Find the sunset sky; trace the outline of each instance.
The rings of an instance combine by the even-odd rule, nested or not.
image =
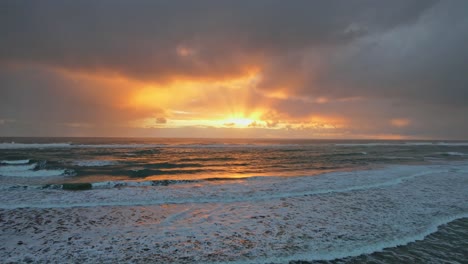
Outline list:
[[[468,139],[468,0],[438,1],[423,0],[379,1],[298,1],[267,0],[243,1],[185,1],[169,0],[142,1],[2,0],[0,4],[0,136],[88,136],[215,137],[403,139]]]

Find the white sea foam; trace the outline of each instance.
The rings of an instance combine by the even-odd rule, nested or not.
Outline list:
[[[140,187],[151,186],[153,185],[151,181],[133,182],[135,181],[106,181],[104,182],[100,182],[92,183],[92,188],[95,189],[106,189],[120,187]]]
[[[80,223],[91,229],[90,235],[103,238],[95,246],[99,250],[112,243],[113,248],[108,256],[122,261],[126,256],[123,250],[136,241],[143,248],[150,248],[151,256],[163,256],[155,261],[180,262],[190,260],[194,262],[228,262],[235,259],[240,263],[255,263],[286,262],[290,260],[325,260],[368,253],[418,240],[437,230],[437,226],[468,215],[468,194],[466,190],[468,165],[461,162],[441,165],[393,166],[372,170],[330,173],[311,177],[261,177],[220,184],[216,182],[192,183],[164,186],[150,186],[150,182],[119,182],[128,186],[134,184],[137,188],[106,188],[116,186],[116,181],[93,184],[98,190],[75,192],[51,189],[18,189],[2,191],[0,208],[6,209],[29,208],[54,208],[49,217],[63,218],[65,214],[73,213],[68,227],[71,233],[76,232],[75,218],[82,218]],[[50,254],[40,255],[37,262],[57,255],[53,247]],[[81,241],[88,243],[95,240],[86,238]],[[82,244],[81,248],[89,248],[89,244]],[[86,232],[80,232],[80,236],[87,236]],[[14,211],[27,213],[25,209]],[[130,240],[118,240],[119,236]],[[158,242],[165,246],[155,247]]]
[[[468,146],[468,142],[440,142],[442,143],[438,143],[438,145],[445,146]]]
[[[71,237],[74,232],[84,237],[76,243],[92,243],[97,251],[85,253],[92,258],[99,258],[104,251],[108,252],[105,261],[121,260],[138,250],[143,257],[153,257],[154,261],[173,262],[228,262],[235,260],[239,263],[281,263],[293,260],[331,259],[368,253],[418,240],[435,231],[439,225],[460,217],[468,217],[468,194],[465,187],[468,182],[468,165],[461,162],[441,165],[393,166],[373,170],[330,173],[311,177],[261,177],[241,180],[220,184],[216,182],[192,183],[164,186],[147,186],[139,188],[105,188],[78,192],[50,189],[46,190],[17,188],[0,192],[0,209],[29,208],[10,212],[27,214],[36,213],[44,216],[43,211],[33,208],[57,208],[48,211],[52,226],[59,219],[67,225]],[[63,234],[59,234],[56,247],[51,247],[51,252],[38,256],[37,263],[50,257],[54,260],[67,241],[63,242]],[[33,246],[30,252],[40,250],[41,245]],[[79,244],[81,249],[91,248],[89,244]],[[117,182],[107,182],[92,185],[112,185]],[[138,245],[138,249],[124,251],[130,246]],[[45,234],[32,234],[37,240]],[[76,227],[76,218],[80,218],[80,227]],[[76,232],[90,227],[90,232]],[[50,225],[43,225],[38,228],[50,229]],[[54,234],[48,234],[44,239],[48,239]],[[111,243],[113,249],[105,250]]]
[[[109,160],[75,160],[77,161],[73,161],[73,165],[84,167],[94,167],[109,166],[118,164],[118,162],[117,161]]]
[[[465,156],[466,154],[458,152],[445,152],[447,153],[442,153],[450,156]]]
[[[57,176],[68,175],[72,174],[71,171],[63,169],[47,169],[35,170],[37,166],[37,163],[31,163],[33,164],[17,165],[0,165],[0,176],[9,177],[48,177]]]
[[[1,162],[0,160],[0,164],[16,165],[25,164],[29,163],[30,160],[2,160]]]
[[[1,176],[14,177],[50,177],[67,175],[67,170],[63,169],[60,169],[56,170],[46,170],[26,171],[22,171],[4,172],[6,173],[1,172],[0,174]]]
[[[460,214],[441,217],[433,220],[426,228],[419,233],[412,235],[404,236],[400,238],[377,242],[357,248],[350,246],[350,248],[336,248],[333,250],[329,250],[319,253],[315,252],[290,255],[286,257],[260,258],[253,261],[249,261],[248,263],[286,263],[292,261],[303,260],[307,261],[330,260],[359,256],[365,254],[369,254],[384,250],[382,249],[406,245],[413,242],[422,240],[429,235],[436,232],[440,226],[462,218],[468,218],[468,213],[464,213]],[[247,263],[244,261],[221,262],[233,264],[236,263],[242,264]]]
[[[37,166],[37,163],[32,163],[34,164],[20,165],[10,165],[0,166],[0,175],[6,176],[5,175],[5,174],[29,171],[33,169]]]
[[[247,179],[231,183],[219,184],[208,181],[203,187],[199,187],[199,182],[188,183],[180,185],[176,189],[163,186],[154,186],[158,191],[150,192],[139,189],[121,189],[117,197],[111,188],[118,187],[140,187],[156,185],[151,181],[138,182],[126,181],[111,181],[92,183],[93,188],[100,189],[107,189],[81,197],[77,192],[78,198],[68,199],[69,193],[59,193],[55,195],[66,195],[62,198],[58,199],[59,203],[50,203],[45,200],[41,201],[36,199],[32,202],[17,201],[13,204],[13,208],[26,207],[51,208],[70,207],[136,205],[151,205],[171,203],[175,204],[194,203],[224,203],[261,201],[265,200],[337,193],[341,193],[387,187],[400,184],[405,181],[430,174],[437,174],[448,172],[449,169],[439,166],[390,166],[385,169],[347,172],[336,172],[310,177],[263,177],[251,180]],[[15,175],[26,175],[32,171],[19,172]],[[63,170],[58,172],[66,173]]]

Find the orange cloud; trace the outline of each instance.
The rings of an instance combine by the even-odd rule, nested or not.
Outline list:
[[[54,68],[48,70],[75,84],[75,87],[66,87],[62,89],[70,89],[87,104],[107,106],[102,109],[97,107],[93,115],[97,118],[90,121],[70,119],[61,123],[72,130],[90,131],[94,130],[121,135],[114,131],[124,131],[118,133],[134,133],[129,131],[144,131],[147,136],[152,130],[155,135],[173,135],[162,131],[177,131],[186,136],[195,136],[190,132],[201,129],[208,129],[212,136],[233,136],[237,133],[242,136],[333,138],[359,137],[356,128],[363,125],[340,111],[328,111],[339,104],[350,104],[363,99],[357,96],[338,100],[332,97],[319,96],[307,98],[296,95],[291,87],[298,82],[284,78],[284,87],[278,90],[265,91],[258,88],[262,79],[262,68],[245,65],[243,74],[227,75],[218,75],[215,71],[212,75],[198,78],[183,76],[179,78],[175,75],[163,82],[156,82],[149,80],[137,80],[121,74],[102,69],[95,72]],[[367,134],[366,138],[396,138],[404,136],[389,134],[379,134],[378,128],[369,123],[366,129],[374,130],[376,134]],[[411,120],[404,118],[396,118],[388,121],[395,127],[404,127],[410,125]],[[198,56],[189,47],[181,47],[176,50],[182,57]],[[299,102],[300,112],[291,111],[290,107]],[[277,108],[278,101],[290,103],[285,107]]]

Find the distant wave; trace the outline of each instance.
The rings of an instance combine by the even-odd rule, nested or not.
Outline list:
[[[27,159],[28,160],[4,160],[0,161],[0,164],[17,165],[23,164],[27,164],[31,161]]]
[[[74,171],[65,169],[43,169],[45,165],[45,162],[35,163],[28,164],[30,160],[19,160],[15,161],[9,161],[8,165],[0,165],[0,176],[9,177],[48,177],[57,176],[74,175]]]
[[[91,144],[83,144],[61,143],[0,143],[0,149],[38,149],[69,148],[132,148],[155,147],[160,147],[165,145],[157,144],[95,144],[97,145]]]
[[[468,146],[468,142],[375,142],[373,143],[338,143],[333,145],[338,146],[349,147],[358,146],[370,146],[368,147],[377,146]]]
[[[72,146],[70,143],[48,143],[44,144],[40,143],[0,143],[0,149],[28,149],[32,148],[33,149],[52,148],[68,148]]]
[[[369,153],[365,152],[350,152],[346,153],[336,153],[324,154],[321,156],[330,156],[334,157],[343,156],[351,156],[362,155],[366,155]]]
[[[286,149],[281,151],[302,151],[304,146],[319,146],[330,145],[346,147],[361,146],[432,146],[468,146],[468,142],[411,142],[388,142],[349,143],[315,143],[293,144],[289,143],[282,144],[274,143],[270,144],[260,143],[233,143],[211,144],[160,144],[146,143],[109,144],[76,144],[68,142],[48,143],[22,143],[8,142],[0,143],[0,149],[35,149],[58,148],[107,148],[111,149],[124,148],[133,149],[142,148],[146,148],[143,153],[153,153],[158,148],[284,148]]]
[[[27,171],[35,169],[37,165],[37,163],[33,163],[31,164],[13,165],[0,166],[0,175],[3,175],[7,173],[11,173]]]
[[[0,143],[0,149],[35,149],[58,148],[125,148],[192,148],[268,148],[289,147],[293,147],[302,146],[299,144],[267,144],[269,145],[261,144],[83,144],[61,143]]]
[[[465,156],[466,154],[458,152],[444,152],[446,153],[441,153],[442,155],[455,156]]]
[[[162,186],[167,186],[179,184],[198,183],[204,182],[229,181],[253,180],[258,177],[233,178],[225,177],[211,177],[213,178],[208,178],[193,180],[172,180],[168,179],[160,180],[140,181],[136,181],[122,180],[85,183],[91,185],[91,189],[95,190],[106,189],[112,189],[117,188],[119,189],[129,187],[139,187]],[[54,190],[63,189],[63,184],[55,184],[33,185],[15,184],[6,185],[0,186],[0,190],[15,190],[19,189],[26,190],[52,189]]]

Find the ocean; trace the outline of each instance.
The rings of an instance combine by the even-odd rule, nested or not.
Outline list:
[[[307,140],[253,139],[81,138],[0,138],[0,260],[4,263],[273,263],[468,263],[468,141]]]

